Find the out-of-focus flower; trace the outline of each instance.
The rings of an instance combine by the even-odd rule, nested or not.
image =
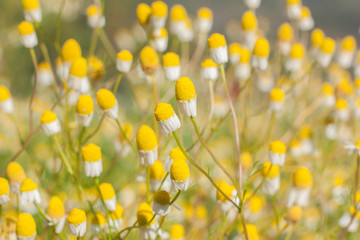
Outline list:
[[[214,115],[220,117],[222,117],[226,115],[227,114],[229,110],[229,106],[227,101],[226,98],[220,95],[215,95],[214,100]]]
[[[312,51],[312,55],[315,57],[317,57],[320,51],[320,48],[325,38],[325,34],[324,33],[321,29],[317,28],[312,31],[310,40]]]
[[[9,198],[10,192],[10,188],[8,180],[4,178],[0,178],[0,205],[2,205],[10,201],[10,196]]]
[[[227,182],[223,181],[219,180],[221,181],[217,181],[217,185],[225,195],[233,201],[238,201],[237,198],[237,194],[236,189],[235,187],[228,184]],[[217,202],[220,206],[221,211],[226,214],[228,212],[231,210],[234,211],[236,211],[234,206],[218,189],[216,193],[216,198]]]
[[[86,176],[89,177],[97,177],[101,174],[103,169],[102,160],[101,148],[94,144],[90,143],[82,148],[82,156],[84,163],[84,167]]]
[[[138,131],[137,135],[136,136],[136,140],[138,151],[140,163],[142,165],[150,166],[154,164],[158,157],[158,141],[157,137],[155,133],[151,128],[146,125],[142,125]]]
[[[304,207],[309,205],[309,202],[312,184],[312,176],[310,172],[307,168],[303,167],[298,167],[293,176],[293,185],[291,189],[290,190],[288,202],[288,207],[290,207],[296,205]]]
[[[243,15],[242,17],[241,24],[245,37],[246,44],[250,51],[252,50],[254,46],[256,41],[257,21],[256,17],[253,12],[249,11],[246,11]]]
[[[163,102],[159,102],[154,110],[154,114],[157,121],[165,136],[173,132],[179,128],[180,128],[181,124],[179,119],[171,105]]]
[[[51,85],[54,81],[54,79],[52,73],[50,64],[46,62],[41,62],[38,67],[38,81],[39,85],[46,86],[47,86]]]
[[[286,152],[286,147],[284,143],[278,140],[276,141],[271,142],[269,149],[269,156],[270,162],[274,165],[283,166],[285,162]]]
[[[252,63],[254,67],[258,68],[262,71],[264,71],[267,69],[268,65],[268,60],[270,52],[270,46],[268,40],[264,38],[258,38],[255,43],[253,54],[253,59]]]
[[[106,209],[107,209],[110,211],[115,211],[116,209],[116,197],[115,192],[111,184],[109,183],[103,183],[99,185],[101,195],[104,200]]]
[[[136,13],[138,21],[142,26],[146,25],[149,21],[152,11],[151,7],[144,3],[140,3],[137,7]]]
[[[151,13],[151,20],[153,25],[155,29],[159,29],[164,27],[165,25],[166,20],[168,12],[168,8],[166,4],[164,2],[160,1],[156,1],[152,3],[151,8],[152,12]]]
[[[171,9],[170,14],[170,32],[178,37],[180,37],[180,35],[184,33],[185,29],[186,20],[187,18],[187,14],[186,10],[183,6],[179,4],[175,4]]]
[[[360,157],[360,140],[357,141],[357,142],[353,144],[351,143],[347,144],[345,147],[349,152],[349,154],[352,154],[357,152],[357,153]]]
[[[183,225],[179,224],[175,224],[171,226],[170,231],[170,240],[185,240],[185,231]]]
[[[69,74],[69,79],[67,83],[68,87],[75,90],[80,92],[81,93],[85,93],[89,92],[90,88],[90,84],[87,75],[88,68],[88,64],[86,59],[82,57],[81,57],[72,61]]]
[[[287,12],[287,16],[292,20],[296,20],[300,19],[302,12],[302,4],[301,0],[287,0],[286,6]]]
[[[145,74],[151,74],[155,72],[158,68],[159,67],[159,63],[157,54],[153,48],[149,46],[146,46],[141,50],[139,59],[142,69]]]
[[[328,67],[332,59],[335,49],[336,44],[334,40],[331,38],[326,37],[322,42],[320,48],[320,50],[317,56],[317,60],[321,67],[325,68]]]
[[[171,209],[170,208],[170,195],[167,191],[163,190],[159,190],[161,191],[156,192],[154,196],[153,209],[154,213],[161,216],[165,216],[169,214]]]
[[[26,21],[33,22],[41,22],[42,20],[42,13],[40,5],[38,0],[22,0],[22,4],[24,9],[24,13]]]
[[[76,116],[80,123],[85,127],[89,126],[93,116],[93,111],[94,107],[92,98],[88,95],[81,95],[78,99],[76,105]]]
[[[310,155],[312,154],[314,150],[314,146],[312,141],[311,139],[312,131],[310,127],[306,125],[304,126],[302,126],[300,130],[299,136],[301,140],[301,143],[302,153],[306,155]]]
[[[341,41],[340,48],[337,55],[337,61],[340,66],[347,69],[348,68],[352,65],[356,49],[356,41],[354,37],[350,35],[348,36],[347,36]]]
[[[176,99],[179,105],[185,114],[189,117],[196,117],[197,113],[196,100],[196,93],[195,88],[190,78],[186,77],[182,77],[177,80],[175,87],[175,93]]]
[[[141,203],[138,209],[137,214],[137,221],[140,227],[139,230],[139,237],[142,239],[151,239],[151,240],[155,239],[157,235],[156,230],[158,226],[156,225],[158,225],[153,217],[154,215],[153,211],[149,204],[148,205],[146,202],[142,203]]]
[[[272,111],[277,112],[278,112],[282,109],[285,97],[285,95],[283,91],[279,88],[274,88],[270,93],[270,103],[269,107]]]
[[[157,160],[151,165],[150,172],[150,184],[151,188],[155,193],[160,186],[165,175],[165,172],[164,167],[161,161]]]
[[[6,113],[9,114],[13,113],[14,106],[13,99],[10,92],[6,86],[2,85],[0,85],[0,110],[1,110]]]
[[[339,98],[337,99],[336,100],[335,106],[336,108],[336,118],[340,120],[341,121],[347,121],[349,118],[350,113],[348,107],[347,101],[345,99]]]
[[[213,33],[208,40],[208,42],[211,58],[218,64],[222,64],[227,62],[228,60],[228,51],[226,41],[224,36],[218,33]]]
[[[206,80],[215,81],[217,78],[218,80],[219,73],[217,65],[212,59],[208,58],[201,63],[201,75],[204,80]]]
[[[63,78],[67,78],[69,73],[72,62],[76,59],[80,58],[82,54],[81,48],[78,42],[74,39],[68,39],[63,45],[61,52],[62,73],[61,76],[63,76]]]
[[[91,81],[95,81],[99,80],[103,77],[105,72],[105,68],[104,64],[102,60],[95,56],[90,56],[88,62],[88,74]]]
[[[34,181],[29,178],[25,178],[22,182],[20,187],[21,197],[21,205],[24,206],[28,203],[32,203],[34,202],[38,204],[39,204],[41,200],[37,185]]]
[[[249,199],[249,203],[248,207],[244,212],[245,217],[250,221],[255,221],[259,219],[261,215],[261,213],[264,207],[265,201],[263,197],[259,195],[254,195]],[[245,197],[246,199],[246,196]]]
[[[302,12],[300,21],[299,22],[299,26],[300,30],[305,31],[307,31],[311,30],[314,26],[314,21],[311,14],[310,9],[307,7],[303,6],[302,8]]]
[[[252,156],[250,152],[242,152],[241,155],[242,170],[245,172],[251,167],[253,163],[253,160]]]
[[[159,29],[155,30],[153,34],[154,44],[155,49],[159,52],[164,52],[166,49],[168,45],[168,33],[166,29],[164,28]]]
[[[32,216],[28,213],[20,213],[17,220],[16,225],[16,231],[17,239],[22,240],[34,240],[36,236],[36,224]]]
[[[59,121],[57,118],[56,114],[50,110],[45,110],[40,118],[41,126],[44,132],[49,136],[55,135],[61,131],[61,126]]]
[[[81,237],[85,234],[86,230],[87,221],[86,220],[86,212],[80,209],[75,208],[73,209],[72,209],[67,218],[69,230],[71,234],[77,237]]]
[[[211,29],[213,24],[213,14],[210,8],[202,7],[197,12],[197,22],[196,20],[197,27],[199,32],[206,33],[210,32]]]
[[[245,227],[246,225],[246,230],[249,240],[259,240],[259,238],[258,231],[256,226],[252,224],[246,224]],[[244,239],[245,238],[244,233],[245,235],[244,231],[245,232],[242,224],[241,223],[239,230],[240,228],[239,232],[241,233],[241,237],[243,237],[240,239]]]
[[[50,200],[48,205],[46,214],[49,219],[49,221],[48,225],[50,226],[55,225],[55,231],[58,235],[63,229],[65,224],[66,218],[64,206],[62,201],[59,197],[55,196],[51,196]]]
[[[322,89],[322,93],[324,104],[326,107],[330,107],[334,106],[335,102],[336,102],[336,98],[334,94],[334,90],[332,85],[328,83],[323,83]]]
[[[229,52],[230,60],[231,64],[237,64],[239,62],[241,53],[241,45],[239,43],[235,42],[233,43],[231,43],[229,47]]]
[[[285,56],[286,56],[290,53],[291,47],[291,43],[293,39],[293,30],[290,24],[286,22],[287,23],[284,23],[278,28],[277,37],[278,46],[281,54]]]
[[[111,228],[113,228],[119,231],[122,225],[123,221],[123,208],[118,204],[116,204],[116,210],[111,212],[110,224]]]
[[[245,80],[249,79],[251,72],[251,67],[250,63],[251,55],[250,51],[246,48],[242,48],[240,52],[240,56],[238,64],[235,67],[235,76],[240,80]]]
[[[22,44],[27,48],[34,48],[36,45],[37,47],[38,41],[37,37],[33,24],[30,22],[26,21],[22,21],[18,26],[18,30]]]
[[[301,220],[302,216],[302,208],[299,206],[292,206],[292,207],[288,209],[287,216],[286,218],[290,223],[295,224],[299,222]]]
[[[175,191],[184,191],[188,189],[189,183],[190,171],[188,165],[184,160],[180,158],[179,159],[175,159],[174,158],[170,168],[170,175],[173,187]]]
[[[105,26],[105,17],[102,15],[101,10],[98,6],[93,4],[88,7],[86,11],[87,19],[89,26],[92,28],[100,27],[101,28]]]
[[[294,159],[294,160],[298,161],[299,159],[303,154],[303,152],[302,148],[301,143],[299,140],[295,139],[290,142],[290,152]]]
[[[97,212],[93,217],[91,221],[91,225],[93,229],[94,229],[96,233],[100,233],[102,230],[106,229],[107,224],[106,221],[104,214],[100,212]]]
[[[133,59],[133,55],[129,52],[131,51],[126,50],[122,50],[117,54],[117,58],[116,65],[118,71],[124,73],[128,73],[130,70],[132,65]]]
[[[296,72],[300,70],[302,66],[302,62],[304,57],[304,47],[300,44],[293,44],[293,45],[291,49],[289,58],[287,59],[286,66],[287,69],[292,72]]]
[[[268,194],[270,195],[274,195],[280,188],[280,167],[277,165],[272,165],[271,162],[267,161],[263,164],[263,168],[261,169],[261,173],[266,179],[263,186],[263,191]]]
[[[7,167],[6,172],[9,179],[10,185],[10,189],[12,193],[16,194],[20,194],[20,188],[22,181],[26,178],[25,173],[22,167],[19,163],[15,162],[10,162]]]
[[[358,212],[356,212],[356,210],[354,206],[351,206],[349,210],[344,213],[340,218],[338,222],[339,226],[343,228],[347,228],[348,232],[357,232],[359,224],[360,213]],[[352,216],[355,214],[354,219]]]
[[[117,100],[112,92],[104,88],[97,91],[96,97],[98,106],[102,109],[107,116],[111,118],[116,119],[118,115],[118,104]]]
[[[244,2],[247,6],[248,8],[253,10],[258,8],[260,6],[261,0],[244,0]]]
[[[171,81],[176,81],[180,76],[180,59],[178,55],[176,53],[172,52],[167,52],[169,53],[164,54],[162,58],[163,66],[166,78]]]

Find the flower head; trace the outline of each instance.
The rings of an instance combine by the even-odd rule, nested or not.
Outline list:
[[[295,187],[300,188],[307,188],[311,187],[312,183],[312,176],[310,172],[307,168],[303,167],[299,167],[295,172],[293,176],[293,183]]]
[[[173,240],[179,240],[184,239],[185,233],[183,225],[179,224],[176,224],[172,225],[172,226],[170,230],[170,238]]]
[[[139,225],[142,226],[147,225],[150,222],[150,223],[150,225],[154,224],[155,223],[155,219],[152,220],[151,223],[150,220],[153,218],[153,211],[149,204],[148,205],[145,201],[144,203],[141,203],[138,209],[137,214],[137,220]]]
[[[68,39],[63,45],[61,52],[61,56],[63,61],[66,62],[70,62],[70,63],[74,60],[80,58],[82,54],[80,45],[79,44],[75,39]]]
[[[78,100],[76,104],[76,111],[78,114],[87,115],[91,114],[93,112],[94,104],[93,106],[93,101],[91,97],[92,96],[86,95],[81,95]]]
[[[34,220],[32,216],[28,213],[20,213],[18,217],[18,219],[16,223],[16,233],[19,238],[23,238],[34,239],[36,234],[36,225]]]
[[[49,202],[47,209],[47,214],[50,218],[57,219],[63,218],[65,215],[65,211],[64,206],[62,200],[58,197],[56,196],[52,196]]]
[[[90,143],[82,148],[82,157],[84,161],[89,162],[95,162],[101,160],[102,156],[101,152],[101,148],[96,145],[92,143]]]
[[[253,12],[249,11],[246,11],[243,15],[242,17],[241,24],[243,30],[246,31],[255,31],[257,27],[257,21],[256,17]]]
[[[137,146],[139,150],[152,150],[157,147],[158,143],[158,140],[156,135],[154,131],[150,127],[146,125],[142,125],[138,131],[137,135],[136,136],[136,140]]]
[[[113,93],[110,91],[106,89],[102,88],[103,89],[98,90],[96,97],[98,106],[103,110],[107,110],[111,109],[116,106],[117,102],[117,101]]]
[[[141,25],[145,25],[149,22],[150,16],[152,12],[151,7],[144,3],[140,3],[137,7],[137,8],[136,12],[138,21]]]
[[[146,74],[150,74],[157,70],[159,66],[158,58],[157,54],[153,48],[149,46],[147,46],[143,48],[140,53],[140,60],[141,66],[143,70]]]

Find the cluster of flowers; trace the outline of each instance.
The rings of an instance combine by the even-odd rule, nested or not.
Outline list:
[[[360,51],[356,52],[356,39],[352,36],[347,36],[337,43],[320,29],[314,29],[314,21],[308,8],[302,5],[301,0],[286,0],[286,12],[291,23],[284,23],[279,27],[276,39],[271,43],[258,23],[256,10],[260,5],[261,0],[244,0],[249,10],[243,13],[240,25],[240,37],[229,45],[224,35],[217,33],[210,34],[213,23],[213,12],[207,7],[199,8],[196,18],[192,18],[183,6],[178,4],[171,7],[168,21],[168,7],[163,1],[154,1],[150,6],[144,3],[139,4],[136,11],[138,26],[148,36],[136,51],[122,50],[115,53],[104,31],[106,22],[102,4],[90,5],[86,11],[88,25],[93,29],[89,55],[85,57],[79,43],[71,37],[61,45],[53,43],[59,57],[53,62],[49,57],[44,39],[43,13],[38,0],[22,0],[25,20],[17,26],[22,45],[30,51],[35,71],[33,90],[29,106],[29,136],[23,140],[19,129],[20,150],[10,159],[6,159],[5,168],[0,179],[0,207],[7,210],[3,217],[0,210],[1,239],[30,240],[47,235],[36,223],[44,222],[53,235],[61,239],[68,239],[69,233],[79,239],[124,239],[137,236],[142,239],[168,239],[221,238],[255,240],[280,238],[291,239],[321,239],[332,236],[339,227],[339,239],[344,239],[349,233],[358,231],[360,199],[359,181],[360,167],[360,141],[355,141],[360,119]],[[62,163],[51,172],[54,182],[62,180],[60,189],[70,198],[66,204],[64,196],[37,187],[44,176],[36,176],[34,169],[25,171],[19,162],[22,152],[28,152],[28,145],[40,128],[45,133],[55,157]],[[122,191],[115,190],[112,184],[104,180],[111,174],[124,175],[129,179],[135,178],[118,167],[116,158],[110,165],[103,158],[100,138],[99,146],[91,142],[103,125],[109,125],[121,134],[111,140],[119,157],[130,165],[139,164],[136,168],[138,185],[145,184],[139,194],[133,189],[137,198],[124,209],[119,203],[125,202]],[[40,127],[33,129],[34,98],[40,94],[36,90],[38,86],[48,90],[52,86],[58,99],[51,108],[41,110]],[[141,121],[121,123],[130,102],[121,102],[118,93],[123,77],[127,79],[138,108],[128,110],[141,115]],[[8,88],[0,85],[0,109],[16,123],[15,102]],[[98,36],[117,73],[102,84],[99,79],[107,79],[105,62],[95,55]],[[324,161],[339,159],[345,141],[350,142],[344,147],[357,158],[343,165]],[[339,170],[339,166],[349,171],[353,165],[356,170],[354,186],[345,186],[348,176]],[[326,196],[323,178],[333,179],[330,196]],[[38,65],[35,49],[39,44],[44,60]],[[327,218],[336,219],[335,226],[326,225]],[[139,89],[145,86],[151,86],[151,93]],[[146,103],[139,103],[137,97],[140,93]],[[92,132],[96,117],[101,118]],[[209,87],[209,92],[202,87],[205,81]],[[44,200],[47,204],[46,212],[42,210]],[[129,211],[129,218],[123,217],[125,210]],[[232,115],[232,125],[225,121]],[[136,135],[132,134],[133,126],[137,127]],[[330,170],[325,169],[328,164],[334,165]],[[188,129],[188,121],[195,131]],[[94,192],[86,188],[90,185],[94,188]],[[91,215],[91,226],[86,222]],[[315,186],[315,177],[321,184]],[[64,117],[59,119],[60,108]],[[190,56],[190,46],[195,49]],[[171,140],[176,144],[169,148]],[[219,127],[228,124],[224,130]],[[204,148],[206,157],[201,152]]]

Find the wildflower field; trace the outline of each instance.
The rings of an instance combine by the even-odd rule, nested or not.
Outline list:
[[[13,10],[24,19],[12,28],[1,29],[12,43],[13,52],[0,51],[16,70],[16,77],[6,75],[6,63],[0,61],[0,164],[0,240],[67,239],[169,239],[173,240],[196,239],[227,239],[231,240],[290,239],[312,240],[333,239],[359,239],[360,205],[360,55],[355,36],[329,36],[326,31],[316,27],[310,9],[299,0],[283,0],[284,19],[275,34],[269,34],[268,20],[258,14],[257,9],[262,7],[261,0],[244,0],[245,6],[237,20],[225,26],[222,32],[214,32],[213,27],[217,11],[206,6],[196,9],[186,8],[181,4],[158,1],[139,2],[135,11],[136,21],[128,25],[120,23],[121,29],[115,33],[104,30],[107,24],[116,25],[111,17],[106,16],[107,0],[86,1],[64,0],[53,1],[21,0]],[[73,26],[82,38],[77,39],[68,34]],[[87,22],[86,28],[71,25],[72,21]]]

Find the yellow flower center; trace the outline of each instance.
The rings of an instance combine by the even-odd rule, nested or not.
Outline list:
[[[196,208],[195,212],[195,216],[200,219],[203,220],[205,220],[207,217],[207,210],[205,206],[204,205],[200,205]]]
[[[295,187],[300,188],[307,188],[311,187],[312,183],[312,176],[310,172],[307,168],[303,167],[299,167],[296,171],[293,176],[293,182]]]
[[[312,31],[311,38],[311,42],[314,47],[318,47],[321,46],[322,43],[325,37],[325,36],[322,30],[320,29],[315,29]]]
[[[186,10],[182,5],[178,4],[175,4],[171,9],[170,15],[170,19],[173,21],[182,21],[186,20],[187,16]]]
[[[22,21],[18,26],[18,31],[21,36],[27,35],[29,34],[33,34],[35,32],[34,27],[32,23],[26,21]]]
[[[176,224],[172,225],[172,226],[170,230],[170,238],[173,239],[180,239],[184,238],[185,232],[184,234],[184,229],[183,225],[179,224]]]
[[[229,53],[232,54],[240,55],[241,53],[241,46],[240,44],[235,42],[236,43],[231,43],[229,47]]]
[[[88,67],[87,60],[84,58],[81,57],[74,60],[71,65],[70,71],[70,75],[81,78],[85,77],[87,74],[87,65]]]
[[[37,189],[37,185],[34,181],[29,178],[25,178],[21,184],[20,189],[21,192],[25,192],[32,191],[36,189]]]
[[[108,200],[113,198],[114,196],[115,198],[115,192],[111,184],[109,183],[102,183],[100,186],[100,190],[101,194],[104,199],[104,200]]]
[[[235,187],[233,186],[231,186],[226,182],[220,180],[220,181],[217,182],[218,187],[222,190],[223,193],[231,199],[233,198],[232,194],[235,189]],[[223,202],[228,200],[221,192],[217,190],[216,195],[216,199]]]
[[[179,160],[175,160],[172,164],[170,170],[170,175],[172,180],[179,181],[179,182],[184,181],[189,178],[190,174],[189,168],[187,163],[186,162],[186,161]]]
[[[356,147],[359,148],[360,148],[360,140],[358,140],[355,144]]]
[[[157,120],[158,121],[163,121],[167,120],[175,114],[174,110],[171,105],[166,103],[160,102],[156,107],[154,111],[155,117]]]
[[[151,73],[156,70],[157,70],[159,63],[157,54],[153,48],[149,46],[147,46],[143,48],[140,53],[140,61],[142,68],[145,73]]]
[[[11,95],[8,89],[6,89],[8,88],[2,85],[0,85],[0,101],[4,101],[10,98],[11,96]]]
[[[250,200],[250,209],[252,213],[256,213],[260,211],[262,209],[264,202],[263,198],[257,195],[253,196]]]
[[[149,204],[145,203],[141,203],[138,209],[137,214],[137,219],[138,223],[140,226],[144,226],[144,225],[148,224],[153,217],[153,211]],[[154,218],[150,224],[150,225],[156,222]]]
[[[200,18],[207,19],[211,19],[213,18],[213,14],[211,10],[212,9],[210,9],[206,7],[203,7],[199,9],[197,13],[197,17]]]
[[[156,192],[154,197],[154,201],[159,204],[162,205],[169,205],[170,203],[170,195],[167,191],[163,190],[159,190],[161,191]]]
[[[308,7],[303,6],[302,9],[302,13],[301,18],[303,19],[311,16],[311,13]]]
[[[249,63],[251,55],[250,51],[246,48],[242,48],[240,55],[240,58],[239,63]]]
[[[286,152],[286,147],[284,143],[278,140],[276,141],[271,142],[269,149],[271,152],[281,154],[285,154]]]
[[[249,239],[254,240],[259,240],[259,238],[257,228],[255,225],[251,224],[246,224],[246,229]],[[240,232],[242,232],[244,235],[244,231],[243,226],[241,223]]]
[[[277,33],[277,37],[279,41],[283,41],[290,42],[292,40],[293,36],[293,30],[290,24],[288,23],[283,23],[279,28]]]
[[[212,59],[208,58],[209,59],[205,59],[202,63],[201,66],[202,68],[213,67],[217,67],[217,65]]]
[[[9,179],[10,182],[17,183],[21,183],[25,178],[25,174],[23,169],[20,164],[19,164],[16,162],[11,162],[8,164],[7,171],[7,175]]]
[[[34,220],[32,216],[28,213],[20,213],[18,217],[18,219],[16,223],[16,234],[21,237],[30,237],[36,234],[36,225]]]
[[[302,45],[300,44],[293,44],[292,49],[291,47],[290,57],[293,58],[298,59],[302,59],[304,55],[304,49]]]
[[[88,115],[92,113],[94,108],[93,101],[91,97],[92,96],[86,95],[81,95],[78,100],[76,106],[76,112],[79,114]]]
[[[321,45],[320,50],[321,48],[321,51],[327,54],[332,54],[334,52],[336,44],[334,40],[331,38],[327,38],[329,37],[325,38]]]
[[[301,145],[300,141],[296,140],[292,140],[290,144],[291,148],[297,148],[301,146]]]
[[[66,62],[71,62],[75,59],[80,58],[82,53],[81,50],[80,46],[76,40],[72,39],[68,39],[64,44],[61,52],[62,60]]]
[[[96,225],[103,226],[105,226],[106,222],[104,215],[105,214],[103,214],[99,212],[92,218],[92,223]]]
[[[106,110],[110,109],[116,105],[116,99],[113,93],[110,91],[106,89],[99,89],[96,96],[97,102],[99,106],[102,110]]]
[[[186,157],[185,156],[179,147],[176,147],[172,149],[170,153],[170,157],[173,161],[180,160],[186,161]]]
[[[270,51],[270,47],[268,42],[267,39],[263,38],[258,38],[255,44],[254,50],[254,54],[259,57],[267,57],[269,55]]]
[[[152,166],[151,165],[150,173],[150,177],[151,179],[160,180],[165,176],[165,173],[163,165],[160,160],[156,160]]]
[[[348,36],[347,36],[342,40],[341,45],[341,49],[345,51],[353,51],[356,47],[356,41],[354,37],[350,35]]]
[[[252,159],[252,155],[248,152],[242,152],[241,155],[242,168],[247,169],[251,166],[253,161]]]
[[[284,100],[285,96],[284,92],[279,88],[274,88],[270,93],[270,99],[271,101],[282,102]]]
[[[44,61],[40,63],[38,67],[39,67],[39,70],[47,70],[51,69],[51,67],[49,63]]]
[[[290,222],[296,223],[301,220],[302,214],[302,208],[299,206],[295,206],[291,207],[288,211],[287,218]]]
[[[118,220],[123,218],[123,208],[118,204],[116,204],[116,210],[112,212],[111,213],[113,218]]]
[[[296,4],[301,4],[301,0],[287,0],[287,4],[289,5]]]
[[[22,4],[25,10],[33,10],[39,8],[39,1],[37,0],[22,0]]]
[[[136,14],[137,14],[137,18],[140,24],[143,25],[147,24],[152,11],[151,8],[151,7],[144,3],[140,3],[137,7]]]
[[[334,93],[334,91],[332,85],[328,83],[324,83],[322,87],[322,92],[326,95],[333,95]]]
[[[46,124],[56,121],[57,117],[55,113],[54,113],[50,110],[45,110],[42,115],[40,119],[40,120],[42,124]]]
[[[312,131],[310,127],[308,126],[303,126],[301,129],[299,134],[300,138],[305,139],[310,138],[311,136]]]
[[[188,101],[195,98],[196,97],[196,93],[195,88],[190,78],[186,77],[182,77],[178,79],[175,86],[175,91],[176,99],[180,101]]]
[[[340,98],[336,100],[336,108],[340,110],[347,109],[347,104],[346,100]]]
[[[173,52],[169,52],[162,56],[163,63],[163,67],[167,67],[178,66],[180,65],[180,59],[178,55],[175,53]]]
[[[215,34],[212,34],[208,40],[208,44],[210,49],[221,47],[225,47],[226,45],[226,41],[224,35],[222,35],[218,33],[213,33]]]
[[[63,217],[64,217],[65,213],[64,206],[60,198],[56,196],[52,196],[49,202],[49,204],[47,210],[47,215],[50,215],[48,216],[55,219],[59,219]]]
[[[82,148],[82,156],[84,161],[91,162],[96,162],[100,160],[102,158],[101,149],[100,147],[92,143],[91,143]]]
[[[86,220],[86,215],[85,211],[84,211],[80,209],[75,208],[73,209],[72,209],[67,218],[67,219],[69,223],[74,225],[78,225],[85,222]]]
[[[156,17],[162,18],[167,16],[167,12],[168,10],[167,6],[164,2],[160,1],[156,1],[152,3],[151,7],[152,11],[152,15]]]
[[[280,167],[277,165],[273,165],[268,161],[266,161],[263,165],[263,169],[262,167],[261,172],[264,177],[273,178],[277,177],[279,175],[280,171]]]
[[[167,28],[163,28],[159,29],[155,31],[154,30],[153,36],[155,39],[159,39],[166,38],[168,37],[168,33],[166,29]]]
[[[3,195],[7,194],[9,193],[9,189],[10,189],[8,181],[4,178],[0,178],[0,196]]]
[[[256,30],[257,26],[257,20],[255,15],[251,11],[247,11],[243,14],[241,22],[242,28],[245,31],[252,31]]]
[[[126,50],[124,50],[120,51],[117,55],[117,59],[125,61],[133,61],[133,56],[130,51]]]
[[[139,150],[143,150],[148,151],[153,150],[157,147],[158,143],[158,140],[156,135],[152,128],[146,125],[142,125],[138,131],[136,138],[136,140],[137,146]]]
[[[87,8],[86,13],[88,17],[93,16],[99,14],[100,10],[99,10],[98,6],[94,5],[91,5]]]

